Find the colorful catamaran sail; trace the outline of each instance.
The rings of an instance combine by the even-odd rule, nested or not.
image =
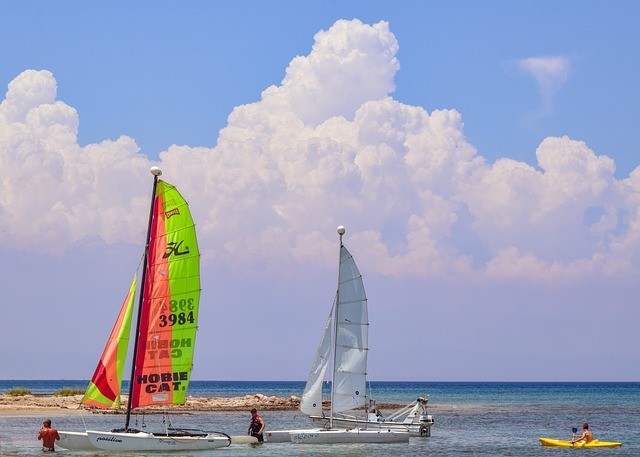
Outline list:
[[[110,431],[87,430],[83,432],[59,431],[61,448],[78,450],[92,450],[99,449],[118,452],[143,451],[172,451],[205,450],[229,446],[233,438],[222,432],[172,428],[166,420],[164,432],[149,433],[130,427],[131,412],[135,408],[152,405],[184,404],[192,369],[200,296],[200,257],[194,225],[187,203],[174,186],[159,179],[162,172],[158,167],[151,167],[154,179],[138,305],[133,358],[125,424],[124,428]],[[121,335],[129,333],[135,280],[92,381],[84,403],[94,406],[117,406],[127,343]],[[247,437],[242,436],[240,441],[245,442]]]
[[[168,404],[184,404],[192,366],[197,325],[200,292],[199,267],[199,254],[194,225],[187,203],[174,186],[158,179],[153,205],[143,291],[138,320],[139,326],[133,371],[130,409],[144,406]],[[120,392],[124,367],[128,346],[136,287],[135,276],[82,403],[88,406],[117,409],[120,405]]]
[[[130,288],[121,308],[102,355],[82,401],[83,405],[102,408],[119,408],[122,378],[128,347],[133,309],[135,301],[135,293],[137,285],[137,276],[134,275]]]
[[[131,409],[151,405],[174,404],[184,404],[192,367],[197,326],[200,293],[199,254],[194,225],[187,203],[174,186],[159,179],[154,199],[143,294],[139,317],[139,327],[131,395]]]

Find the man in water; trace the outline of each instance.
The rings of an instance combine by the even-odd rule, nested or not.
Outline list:
[[[589,429],[589,424],[585,422],[582,426],[583,430],[582,434],[578,437],[577,438],[574,434],[574,439],[572,439],[572,444],[575,443],[585,441],[583,442],[588,443],[594,440],[594,437],[592,433]]]
[[[47,419],[43,422],[43,426],[40,430],[37,439],[43,441],[42,451],[55,451],[55,441],[61,439],[56,429],[51,427],[51,419]]]
[[[264,441],[263,435],[264,427],[265,429],[265,424],[261,417],[257,414],[257,410],[255,408],[250,411],[252,416],[248,430],[248,434],[258,439],[258,442],[261,443]]]

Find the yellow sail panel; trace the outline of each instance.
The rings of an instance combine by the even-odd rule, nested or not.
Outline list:
[[[118,408],[120,404],[120,392],[123,372],[128,346],[137,279],[134,275],[128,294],[123,303],[100,360],[82,401],[85,405],[103,408]]]
[[[140,313],[140,323],[132,395],[132,408],[151,405],[184,404],[191,373],[196,335],[200,292],[200,258],[194,224],[187,203],[174,186],[159,179],[155,194],[142,306]]]

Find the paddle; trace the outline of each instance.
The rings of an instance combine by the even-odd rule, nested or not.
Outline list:
[[[578,433],[578,428],[576,427],[572,427],[572,434],[571,443],[572,445],[575,444],[574,440],[576,437],[577,431]]]

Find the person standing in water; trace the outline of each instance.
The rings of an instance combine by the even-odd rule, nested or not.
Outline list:
[[[265,427],[265,424],[262,418],[258,414],[255,408],[250,411],[252,416],[248,430],[248,434],[258,439],[258,442],[262,443],[264,440],[263,436],[263,432]]]
[[[51,419],[46,419],[43,423],[43,427],[41,428],[37,437],[38,440],[42,440],[43,442],[42,451],[55,451],[55,440],[61,440],[57,430],[51,427]]]

